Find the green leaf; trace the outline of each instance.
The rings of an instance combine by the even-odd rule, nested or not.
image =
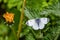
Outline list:
[[[13,33],[10,33],[9,37],[8,35],[8,40],[16,40],[16,38]],[[12,36],[13,36],[13,37],[12,38]]]
[[[24,27],[22,30],[21,34],[20,32],[20,37],[22,37],[26,35],[30,32],[30,27]]]
[[[0,37],[0,40],[4,40],[3,37]]]
[[[0,0],[1,3],[3,1],[1,0]]]
[[[2,23],[1,25],[0,23],[0,35],[6,35],[8,32],[8,27]]]
[[[31,33],[30,33],[26,36],[25,40],[35,40],[35,39]]]
[[[22,6],[21,8],[22,4],[22,1],[20,1],[19,3],[18,1],[17,8],[20,12],[22,8]]]
[[[4,3],[7,3],[8,1],[9,0],[4,0]]]
[[[11,9],[12,7],[16,7],[19,1],[20,0],[9,0],[7,4],[8,8]]]

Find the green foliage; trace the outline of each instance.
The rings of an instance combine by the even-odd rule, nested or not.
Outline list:
[[[2,0],[0,0],[1,3]]]
[[[35,40],[32,34],[29,33],[26,37],[26,39],[24,40]]]
[[[1,25],[0,23],[0,35],[6,35],[8,31],[8,27],[2,23]]]
[[[3,0],[4,3],[8,3],[6,4],[9,9],[14,8],[12,7],[17,7],[18,10],[21,11],[22,1],[23,0]]]
[[[57,2],[59,0],[27,0],[26,4],[27,2],[26,6],[27,4],[28,9],[29,8],[42,10],[45,8],[48,8],[49,5],[53,5],[52,4]]]
[[[20,34],[20,40],[22,38],[24,40],[57,40],[58,36],[59,38],[60,32],[60,2],[57,0],[26,0],[26,6],[24,12],[24,19],[22,25],[22,30]],[[7,13],[7,11],[10,12],[14,13],[15,17],[14,18],[15,23],[14,24],[12,27],[10,27],[5,24],[4,25],[4,21],[5,21],[3,17],[2,16],[2,20],[1,18],[0,16],[1,21],[0,19],[0,40],[17,40],[16,33],[17,35],[18,26],[20,19],[19,21],[20,17],[21,11],[23,1],[21,0],[0,0],[1,3],[3,1],[4,8],[6,11]],[[50,20],[50,22],[46,25],[44,29],[40,30],[34,30],[30,27],[25,24],[27,20],[32,19],[41,18],[42,17],[48,17]]]
[[[50,18],[50,22],[46,25],[46,28],[43,29],[43,30],[41,30],[42,31],[42,34],[44,34],[42,35],[43,36],[42,40],[57,40],[58,36],[60,35],[60,32],[59,32],[60,31],[60,26],[59,26],[60,24],[59,23],[57,23],[58,20],[60,20],[60,8],[59,8],[59,2],[56,4],[52,6],[49,7],[48,9],[44,9],[43,11],[41,11],[37,9],[31,9],[31,8],[27,8],[25,9],[25,14],[29,19],[40,18],[40,17],[47,17]],[[43,35],[44,35],[44,36]]]

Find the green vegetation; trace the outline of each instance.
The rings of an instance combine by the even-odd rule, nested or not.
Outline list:
[[[23,21],[21,24],[23,25],[19,28],[22,29],[21,30],[19,34],[20,34],[19,37],[20,40],[57,40],[60,35],[60,1],[58,0],[26,0],[26,3],[24,7],[24,15],[21,16],[24,16]],[[20,26],[17,25],[21,25],[18,23],[22,21],[20,19],[21,17],[20,16],[22,12],[22,8],[23,6],[22,5],[24,4],[24,0],[0,0],[0,6],[1,4],[0,9],[0,40],[17,40],[18,27]],[[34,30],[30,27],[26,25],[26,21],[30,19],[41,18],[42,17],[46,17],[50,18],[50,22],[46,25],[44,29],[40,30]],[[5,19],[3,18],[3,14],[6,12],[14,13],[14,23],[7,23]],[[10,26],[11,24],[11,28]],[[6,22],[6,23],[5,24],[5,22]],[[8,24],[8,25],[7,26],[7,24]],[[10,24],[10,25],[9,26],[9,24]],[[12,24],[13,24],[13,25],[12,26]],[[21,28],[21,27],[22,27],[23,28]]]

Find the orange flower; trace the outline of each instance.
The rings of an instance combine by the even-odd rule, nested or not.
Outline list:
[[[6,22],[9,22],[10,23],[14,21],[14,14],[12,13],[5,12],[7,13],[3,14],[4,19],[5,17]]]

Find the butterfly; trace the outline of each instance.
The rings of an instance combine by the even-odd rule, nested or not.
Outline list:
[[[46,25],[49,21],[49,18],[42,18],[38,19],[32,19],[27,21],[26,24],[31,27],[35,30],[43,29],[45,27],[45,23]]]

